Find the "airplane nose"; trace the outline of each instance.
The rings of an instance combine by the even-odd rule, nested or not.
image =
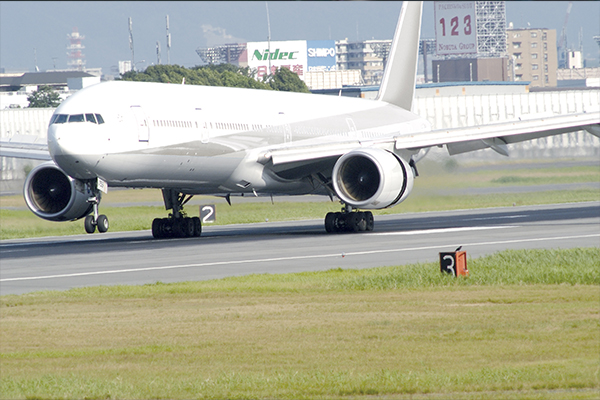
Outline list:
[[[89,153],[93,152],[94,146],[86,139],[85,126],[81,126],[81,128],[58,124],[50,125],[48,132],[48,149],[55,163],[66,173],[73,178],[86,179],[95,178],[96,174],[91,169],[97,162],[97,158]]]

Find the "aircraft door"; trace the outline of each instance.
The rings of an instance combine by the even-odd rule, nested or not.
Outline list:
[[[139,142],[149,142],[149,126],[148,121],[143,111],[141,106],[130,106],[131,109],[134,115],[138,133],[138,138]]]
[[[201,114],[202,110],[201,108],[196,108],[195,116],[196,116],[195,120],[196,127],[198,132],[200,136],[201,143],[208,143],[210,136],[210,130],[209,123],[203,119]]]
[[[347,126],[348,124],[349,133],[348,133],[350,138],[351,137],[353,138],[357,136],[357,131],[355,123],[353,119],[349,117],[347,117],[346,120]]]

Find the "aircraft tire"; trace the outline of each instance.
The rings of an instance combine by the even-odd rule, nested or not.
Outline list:
[[[193,236],[196,237],[201,237],[202,227],[201,221],[199,217],[192,217],[192,220],[194,228],[194,232]]]
[[[98,219],[96,222],[96,224],[100,233],[104,233],[108,231],[109,227],[109,223],[108,218],[104,215],[99,215]]]
[[[162,220],[158,218],[155,218],[152,223],[152,234],[155,239],[159,239],[163,237]]]
[[[194,221],[190,218],[183,218],[181,222],[181,223],[183,230],[184,237],[193,237],[195,236],[195,232]]]
[[[347,220],[347,222],[348,230],[355,233],[360,231],[360,225],[361,219],[359,213],[355,212],[351,213],[346,216]]]
[[[87,215],[85,218],[84,222],[84,226],[86,233],[90,234],[94,233],[96,229],[96,224],[95,226],[93,219],[95,218],[91,215]]]
[[[366,225],[365,230],[369,232],[374,230],[374,218],[372,212],[368,211],[364,213],[365,215],[365,219]]]
[[[331,212],[330,212],[326,214],[325,221],[325,228],[328,233],[332,233],[337,231],[335,222],[336,218],[335,213]]]

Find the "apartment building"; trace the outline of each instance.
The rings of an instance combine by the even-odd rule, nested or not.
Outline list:
[[[509,75],[513,81],[530,81],[532,87],[557,87],[557,73],[558,65],[556,41],[556,30],[552,29],[507,29],[507,51],[509,55]]]

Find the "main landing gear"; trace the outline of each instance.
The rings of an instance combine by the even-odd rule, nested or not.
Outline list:
[[[374,229],[374,220],[372,212],[369,211],[363,212],[357,210],[355,211],[349,206],[347,205],[343,207],[341,212],[329,212],[325,218],[325,228],[328,233],[354,232],[371,231]]]
[[[173,238],[200,237],[202,228],[200,217],[187,217],[182,207],[194,196],[182,194],[172,189],[163,189],[162,192],[166,210],[172,209],[173,211],[168,218],[158,218],[153,220],[152,227],[152,231],[153,237],[158,239],[165,238]]]

